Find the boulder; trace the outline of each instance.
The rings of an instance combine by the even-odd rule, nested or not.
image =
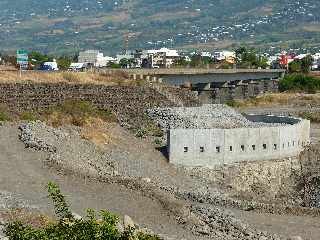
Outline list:
[[[125,229],[130,228],[135,228],[135,224],[131,217],[127,215],[125,215],[124,218],[123,224]]]

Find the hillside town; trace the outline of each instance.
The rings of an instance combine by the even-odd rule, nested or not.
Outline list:
[[[63,63],[62,65],[58,58],[31,51],[29,53],[29,65],[24,65],[23,68],[37,70],[59,70],[82,71],[93,68],[120,68],[129,69],[144,68],[148,69],[163,68],[204,68],[227,69],[241,68],[266,69],[286,69],[298,62],[308,58],[310,59],[310,70],[316,71],[320,69],[320,52],[312,54],[310,53],[299,53],[283,51],[273,55],[265,53],[259,54],[253,49],[248,49],[243,47],[234,51],[230,50],[222,50],[210,52],[208,51],[203,52],[199,51],[189,52],[180,51],[175,49],[164,48],[147,50],[127,50],[114,56],[108,56],[98,50],[90,50],[80,51],[74,58],[62,57]],[[4,64],[14,61],[14,56],[10,57],[6,55],[3,55],[1,63]],[[41,60],[36,57],[43,56]],[[243,62],[247,64],[239,64]]]
[[[165,48],[154,50],[141,50],[125,51],[125,53],[116,55],[115,57],[105,56],[99,50],[88,50],[79,53],[78,63],[72,63],[70,68],[74,69],[81,68],[86,65],[93,66],[99,68],[116,66],[113,64],[117,64],[123,68],[161,68],[184,67],[197,67],[195,61],[201,61],[202,65],[207,65],[208,68],[210,64],[216,64],[215,68],[237,68],[236,64],[239,57],[236,51],[225,50],[210,52],[190,52],[192,53],[181,52],[177,50]],[[320,53],[310,54],[298,54],[283,52],[274,55],[264,54],[255,54],[257,59],[259,59],[265,64],[262,66],[247,66],[250,68],[260,68],[271,69],[284,68],[288,65],[296,61],[299,61],[309,56],[312,58],[312,63],[311,70],[318,70],[320,67]]]

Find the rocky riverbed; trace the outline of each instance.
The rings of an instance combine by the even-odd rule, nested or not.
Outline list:
[[[176,219],[177,223],[191,234],[189,239],[258,239],[287,239],[280,236],[256,230],[235,217],[231,212],[223,209],[228,208],[235,208],[245,210],[254,210],[270,212],[279,212],[289,206],[282,206],[278,208],[274,206],[250,201],[236,200],[229,197],[213,185],[199,178],[191,178],[184,171],[179,171],[166,163],[156,158],[159,162],[155,164],[150,159],[151,155],[156,156],[153,151],[148,155],[148,151],[144,152],[148,147],[145,143],[139,146],[138,140],[129,136],[124,137],[133,148],[125,146],[127,153],[125,158],[121,156],[122,147],[117,142],[118,149],[112,149],[116,146],[111,144],[99,149],[92,143],[82,138],[77,128],[68,128],[70,127],[57,129],[50,127],[41,122],[36,122],[20,125],[20,138],[24,143],[26,147],[39,151],[43,151],[49,153],[47,161],[62,171],[65,167],[71,174],[79,174],[79,172],[88,177],[97,179],[98,181],[121,185],[133,191],[138,191],[144,196],[158,201],[168,214]],[[133,150],[137,151],[137,145],[139,154],[131,154]],[[137,164],[134,160],[140,159]]]

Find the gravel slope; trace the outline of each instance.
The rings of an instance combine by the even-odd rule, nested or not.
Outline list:
[[[66,128],[58,130],[50,128],[40,122],[32,125],[24,125],[26,135],[24,141],[29,140],[29,149],[25,149],[24,144],[17,138],[20,133],[17,125],[6,124],[0,127],[0,157],[0,190],[21,194],[32,205],[36,205],[42,210],[48,213],[52,210],[49,206],[44,187],[48,180],[55,180],[66,194],[75,212],[82,214],[84,208],[108,209],[122,215],[128,214],[139,224],[153,230],[158,233],[165,233],[178,239],[258,239],[281,239],[277,237],[264,232],[257,231],[243,223],[240,219],[247,219],[241,215],[235,217],[211,204],[201,204],[202,201],[206,203],[203,193],[210,194],[210,201],[215,203],[223,200],[215,190],[198,181],[185,176],[168,165],[161,153],[154,150],[144,141],[138,140],[128,135],[126,131],[116,126],[109,130],[111,135],[118,136],[113,143],[100,148],[98,148],[90,142],[80,138],[78,130],[73,128]],[[151,182],[161,183],[164,190],[168,191],[173,186],[179,186],[177,190],[185,201],[176,201],[172,197],[148,198],[139,191],[131,190],[118,184],[108,184],[75,176],[71,171],[64,175],[57,175],[56,169],[48,169],[44,162],[48,163],[48,160],[70,170],[83,170],[84,174],[92,174],[112,176],[123,176],[149,178]],[[177,215],[172,214],[175,210],[180,211],[181,209],[185,210],[186,218],[176,219]],[[277,229],[276,222],[271,221],[269,231]],[[290,234],[290,231],[276,231],[280,233]],[[297,229],[297,225],[291,225],[290,228]],[[304,217],[296,217],[302,221],[304,221]],[[188,220],[188,225],[182,222]],[[201,234],[196,236],[191,232]],[[192,198],[195,202],[190,201]],[[185,205],[181,208],[181,204]]]
[[[54,181],[58,183],[65,194],[74,211],[80,214],[85,214],[84,210],[88,208],[101,209],[107,209],[121,215],[128,215],[132,217],[134,221],[158,233],[165,233],[171,236],[179,236],[183,238],[190,239],[190,233],[184,229],[177,223],[173,217],[169,217],[167,213],[157,201],[144,197],[139,193],[125,188],[116,184],[109,184],[88,180],[70,175],[58,175],[54,169],[48,169],[42,162],[48,157],[47,153],[26,149],[24,145],[18,138],[19,132],[17,125],[6,124],[0,127],[0,191],[16,195],[23,198],[30,206],[35,206],[40,210],[48,214],[52,214],[52,208],[51,203],[47,198],[47,193],[45,187],[48,181]],[[0,194],[0,204],[3,199]]]

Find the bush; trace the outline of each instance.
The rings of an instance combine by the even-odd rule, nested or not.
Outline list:
[[[53,239],[58,240],[68,240],[72,239],[91,240],[130,240],[134,239],[141,240],[160,240],[159,237],[146,234],[140,232],[136,234],[133,228],[128,228],[123,232],[119,232],[117,225],[119,219],[116,215],[104,210],[99,212],[100,219],[98,220],[96,212],[92,209],[87,210],[87,214],[86,218],[78,219],[73,218],[63,196],[60,191],[59,187],[53,183],[49,183],[48,186],[49,197],[53,200],[56,214],[59,220],[37,228],[30,225],[23,224],[22,222],[17,221],[7,224],[4,232],[10,239],[19,240],[49,240]]]
[[[2,112],[1,110],[0,115],[0,122],[5,121],[10,121],[10,119],[9,115],[5,112]]]
[[[112,122],[116,122],[117,120],[115,116],[110,109],[99,109],[89,102],[78,100],[68,100],[63,103],[57,106],[50,109],[47,113],[53,120],[53,126],[59,126],[66,122],[76,126],[83,126],[90,117],[95,117],[100,118],[105,121]]]
[[[235,100],[228,100],[228,102],[227,100],[225,104],[231,107],[237,107],[238,104],[237,103]]]
[[[144,129],[138,129],[138,131],[136,133],[136,137],[141,138],[145,138],[147,135],[148,134],[146,130]]]
[[[314,93],[318,90],[320,89],[320,78],[302,74],[293,74],[285,76],[280,82],[279,85],[280,92],[291,90],[296,91],[303,91],[309,93]]]
[[[10,115],[6,108],[1,106],[0,107],[0,122],[5,121],[10,121],[11,119]]]
[[[36,115],[35,113],[31,112],[24,112],[20,114],[20,120],[27,121],[35,121],[39,119]]]
[[[157,138],[154,140],[154,143],[159,146],[161,146],[163,143],[161,139]]]
[[[314,112],[300,112],[299,115],[299,117],[309,120],[312,122],[316,123],[320,123],[320,114],[316,112],[312,113]]]

